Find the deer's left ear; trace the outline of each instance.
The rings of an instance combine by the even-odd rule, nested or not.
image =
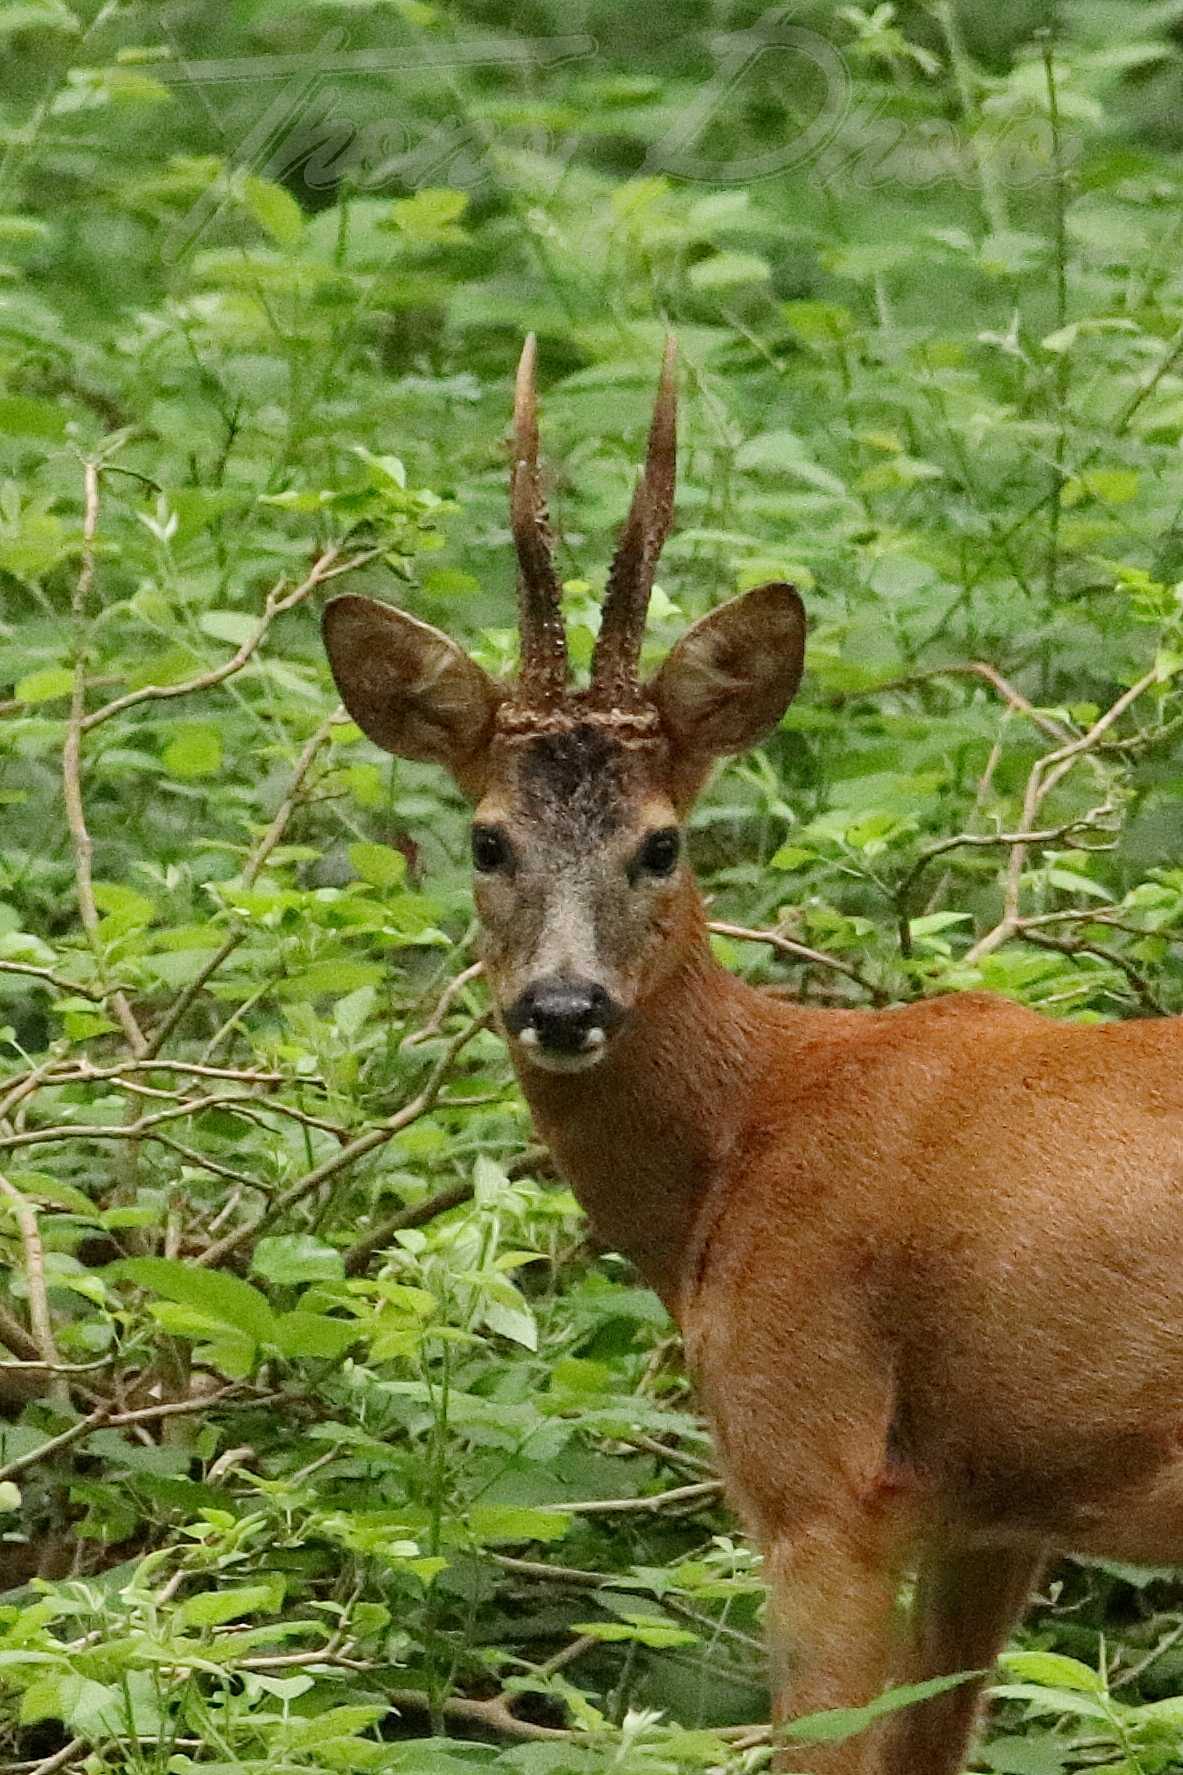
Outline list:
[[[387,605],[356,595],[344,595],[327,604],[323,619],[323,635],[335,682],[349,713],[370,739],[387,751],[406,758],[437,763],[450,770],[466,794],[480,794],[480,772],[503,691],[475,662],[440,631]]]
[[[731,600],[695,623],[668,654],[650,687],[666,729],[683,759],[706,767],[714,757],[744,751],[772,732],[798,688],[803,668],[806,624],[803,603],[793,586],[773,581]]]

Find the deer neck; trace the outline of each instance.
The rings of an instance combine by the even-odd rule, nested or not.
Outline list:
[[[539,1132],[587,1214],[599,1240],[630,1257],[675,1314],[699,1248],[704,1205],[745,1122],[749,1095],[769,1012],[761,996],[718,965],[711,954],[698,895],[675,965],[637,1007],[599,1065],[584,1073],[563,1075],[544,1072],[515,1056],[520,1079]]]

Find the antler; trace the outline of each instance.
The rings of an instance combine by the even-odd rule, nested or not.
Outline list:
[[[518,589],[521,660],[518,686],[524,702],[549,705],[562,695],[566,680],[567,650],[547,509],[541,492],[538,459],[539,445],[535,375],[536,343],[533,332],[527,336],[517,370],[513,425],[513,458],[510,494],[511,525],[520,567]]]
[[[677,403],[675,379],[676,339],[667,337],[645,463],[609,573],[600,631],[593,659],[590,689],[591,702],[600,707],[626,707],[638,700],[637,669],[647,610],[658,559],[672,520],[676,471],[676,427]]]

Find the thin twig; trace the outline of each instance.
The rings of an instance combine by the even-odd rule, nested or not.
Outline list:
[[[0,1122],[6,1121],[23,1101],[34,1094],[41,1086],[63,1063],[58,1055],[51,1055],[14,1082],[7,1094],[0,1102]]]
[[[390,1243],[398,1232],[426,1224],[438,1216],[472,1199],[475,1186],[469,1178],[452,1184],[419,1202],[397,1210],[351,1246],[345,1255],[345,1272],[347,1276],[355,1276],[363,1272],[372,1254]]]
[[[674,1467],[683,1467],[693,1472],[708,1476],[714,1476],[714,1469],[711,1461],[687,1451],[669,1446],[655,1437],[639,1433],[620,1439],[626,1445],[651,1454]]]
[[[339,704],[311,735],[297,758],[288,791],[267,828],[248,857],[242,873],[243,884],[248,888],[253,887],[262,869],[283,836],[298,803],[305,780],[317,756],[329,739],[334,728],[344,723],[347,718],[344,710]],[[348,570],[359,563],[349,563]]]
[[[81,1737],[74,1737],[57,1751],[38,1762],[27,1766],[29,1775],[55,1775],[86,1748],[86,1741]]]
[[[895,890],[895,902],[898,914],[901,952],[908,957],[912,952],[911,929],[911,896],[919,878],[933,861],[957,849],[1011,847],[1050,844],[1067,841],[1080,831],[1095,831],[1100,820],[1113,812],[1112,804],[1106,803],[1082,816],[1052,828],[1006,833],[959,833],[937,841],[925,848],[901,879]],[[1087,848],[1112,848],[1107,845]]]
[[[36,1448],[0,1467],[0,1482],[8,1480],[74,1443],[98,1428],[121,1428],[212,1409],[232,1399],[236,1389],[232,1386],[207,1396],[166,1402],[121,1412],[113,1411],[109,1403],[102,1404],[65,1430]],[[279,1401],[285,1395],[273,1392],[233,1401],[244,1405],[263,1406]]]
[[[109,1369],[115,1359],[109,1356],[82,1363],[48,1363],[44,1359],[6,1360],[0,1361],[0,1374],[15,1372],[43,1372],[50,1371],[58,1375],[73,1376]],[[0,1335],[7,1341],[1,1330]]]
[[[1159,670],[1155,666],[1135,682],[1082,734],[1036,761],[1028,776],[1019,831],[1024,834],[1033,827],[1042,803],[1080,758],[1091,751],[1127,709],[1159,680]],[[965,962],[972,966],[1010,938],[1017,930],[1020,917],[1021,888],[1027,853],[1027,842],[1023,839],[1012,846],[1006,874],[1003,917],[966,953]]]
[[[374,1252],[387,1246],[399,1232],[424,1225],[439,1216],[472,1199],[476,1184],[470,1179],[463,1179],[447,1186],[418,1202],[399,1208],[356,1241],[344,1253],[344,1266],[347,1277],[362,1273]],[[546,1147],[532,1146],[527,1148],[505,1167],[506,1174],[511,1180],[535,1168],[549,1157]]]
[[[265,863],[281,839],[296,807],[307,775],[315,759],[341,718],[339,707],[318,727],[302,749],[297,759],[287,794],[267,828],[247,858],[242,874],[243,885],[249,889],[253,886]],[[151,1056],[158,1053],[208,983],[243,940],[244,932],[232,931],[207,961],[165,1014],[149,1039],[147,1050]]]
[[[1110,1687],[1116,1688],[1129,1686],[1135,1682],[1161,1657],[1176,1645],[1183,1636],[1183,1621],[1181,1621],[1144,1656],[1127,1670],[1114,1677]]]
[[[81,564],[71,600],[74,631],[74,678],[62,758],[63,793],[73,855],[77,898],[81,920],[88,937],[101,977],[105,980],[106,964],[99,932],[99,914],[93,887],[93,843],[86,821],[81,784],[82,738],[85,727],[86,626],[95,571],[95,551],[99,517],[99,463],[89,459],[84,465],[84,509]],[[144,1035],[123,991],[112,988],[109,1000],[134,1054],[144,1052]]]
[[[8,960],[0,960],[0,972],[27,976],[37,979],[59,991],[76,994],[94,1002],[103,1002],[115,992],[122,990],[117,984],[95,987],[67,978],[44,966]]]
[[[384,1144],[432,1108],[458,1054],[491,1019],[491,1013],[487,1012],[468,1023],[447,1045],[437,1060],[421,1091],[397,1112],[306,1173],[278,1195],[260,1219],[236,1229],[198,1255],[193,1261],[204,1266],[217,1266],[231,1253],[254,1243],[266,1226],[325,1182]]]
[[[708,928],[716,934],[736,940],[762,943],[793,959],[827,968],[848,977],[862,987],[878,1007],[890,1003],[890,995],[867,978],[855,965],[792,939],[777,930],[758,930],[721,921],[711,921]]]
[[[1014,934],[1030,944],[1074,958],[1084,955],[1094,956],[1120,971],[1128,981],[1144,1010],[1151,1016],[1168,1016],[1167,1009],[1157,997],[1149,982],[1133,962],[1109,946],[1084,939],[1058,938],[1037,930],[1031,930],[1024,919],[1017,920]]]
[[[263,610],[254,628],[235,653],[220,665],[172,685],[145,685],[112,700],[81,719],[82,731],[88,732],[128,709],[151,700],[171,700],[215,687],[243,669],[254,656],[276,618],[306,600],[319,586],[340,575],[352,572],[377,557],[380,552],[376,547],[339,562],[340,549],[333,545],[319,556],[305,579],[287,593],[283,591],[286,580],[280,580],[267,595]]]
[[[65,1381],[57,1374],[62,1361],[56,1343],[48,1301],[42,1241],[35,1206],[0,1172],[0,1191],[9,1201],[21,1235],[25,1264],[25,1280],[31,1333],[44,1368],[54,1377],[51,1383],[51,1396],[59,1403],[68,1404],[69,1394]]]
[[[844,702],[878,695],[886,691],[909,689],[938,677],[974,676],[991,686],[1006,702],[1021,712],[1048,737],[1061,744],[1073,737],[1068,729],[1036,706],[992,665],[984,661],[968,661],[926,668],[861,689],[844,693],[839,700]]]
[[[609,1587],[620,1581],[617,1576],[584,1569],[553,1565],[535,1561],[525,1560],[486,1549],[486,1555],[501,1569],[518,1576],[564,1584],[578,1588],[595,1589]]]
[[[20,1321],[4,1306],[0,1303],[0,1343],[23,1359],[27,1365],[40,1366],[39,1353],[35,1342]],[[0,1367],[10,1366],[1,1363]]]
[[[484,963],[479,961],[470,965],[452,979],[441,994],[431,1015],[422,1026],[404,1039],[402,1045],[403,1049],[412,1049],[439,1035],[447,1016],[461,992],[484,972]]]
[[[717,1498],[723,1493],[723,1482],[718,1480],[709,1480],[686,1485],[655,1494],[630,1498],[596,1499],[568,1503],[544,1504],[536,1507],[545,1513],[585,1515],[648,1513],[659,1513],[666,1509],[700,1504]]]
[[[438,1707],[445,1718],[480,1726],[500,1736],[518,1740],[544,1740],[554,1742],[569,1742],[586,1739],[588,1735],[574,1730],[545,1727],[518,1718],[501,1696],[487,1700],[475,1700],[453,1695],[444,1698]],[[395,1689],[385,1691],[385,1699],[397,1710],[433,1712],[433,1703],[428,1694],[412,1690]]]
[[[150,1135],[155,1128],[179,1119],[185,1119],[212,1111],[242,1112],[245,1119],[253,1120],[248,1111],[264,1107],[283,1113],[283,1105],[260,1105],[254,1097],[210,1096],[186,1100],[167,1109],[121,1124],[57,1124],[41,1128],[26,1129],[0,1138],[0,1149],[10,1150],[31,1145],[77,1139],[96,1140],[135,1141]],[[291,1112],[296,1120],[305,1120],[299,1112]]]

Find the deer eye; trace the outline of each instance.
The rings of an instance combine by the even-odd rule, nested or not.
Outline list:
[[[472,857],[475,868],[482,873],[492,873],[507,867],[511,860],[511,851],[507,838],[497,828],[488,826],[475,826],[472,831]]]
[[[673,873],[679,859],[681,846],[680,833],[676,827],[658,829],[647,836],[637,853],[636,864],[639,869],[654,876],[667,877]]]

